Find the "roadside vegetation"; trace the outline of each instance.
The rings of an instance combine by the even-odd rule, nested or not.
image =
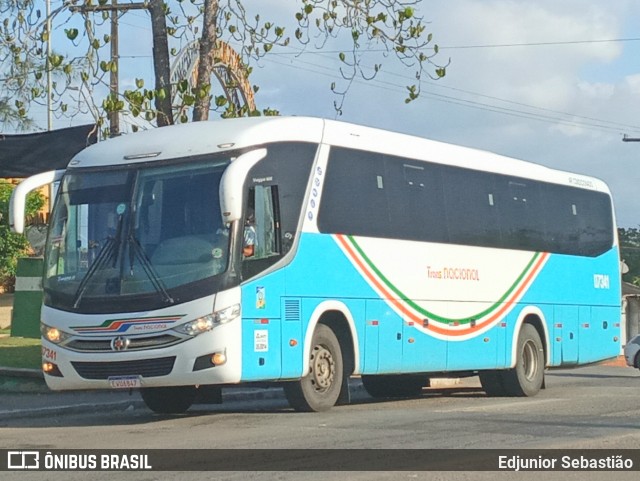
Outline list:
[[[9,329],[0,330],[0,335],[7,335],[0,338],[0,367],[39,369],[41,368],[41,348],[40,339],[36,339],[16,337],[9,337],[10,331]]]

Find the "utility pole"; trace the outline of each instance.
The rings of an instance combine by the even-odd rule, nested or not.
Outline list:
[[[53,124],[52,117],[52,81],[51,62],[50,60],[52,52],[52,42],[51,38],[52,34],[51,7],[51,0],[46,0],[46,29],[47,33],[46,50],[46,64],[47,86],[47,130],[51,132]]]
[[[94,12],[109,12],[111,20],[111,61],[115,66],[110,73],[110,94],[115,101],[118,95],[119,87],[118,66],[119,68],[119,56],[118,15],[120,11],[125,12],[131,10],[150,10],[148,2],[119,5],[117,0],[112,0],[110,5],[99,5],[71,6],[69,10],[83,13]],[[119,115],[117,111],[109,112],[110,137],[114,137],[120,135]]]
[[[119,76],[118,72],[119,68],[119,57],[118,44],[119,40],[118,35],[118,4],[117,0],[112,0],[111,4],[112,8],[110,13],[111,21],[111,61],[116,67],[110,69],[110,92],[115,103],[117,94],[119,91]],[[120,135],[119,113],[115,109],[109,113],[110,137],[114,137]]]

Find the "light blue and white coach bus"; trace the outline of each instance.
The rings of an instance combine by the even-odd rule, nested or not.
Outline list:
[[[532,396],[543,387],[545,368],[590,363],[620,354],[620,279],[618,246],[610,191],[602,181],[488,153],[385,131],[322,119],[277,117],[227,120],[161,128],[101,142],[79,153],[64,172],[40,174],[23,182],[12,198],[13,228],[22,231],[26,191],[61,178],[49,228],[43,283],[42,333],[43,371],[52,390],[139,388],[146,403],[154,412],[184,412],[195,402],[219,399],[220,386],[256,382],[281,382],[292,408],[317,412],[348,401],[348,377],[357,374],[372,397],[417,395],[432,377],[478,375],[488,395]]]

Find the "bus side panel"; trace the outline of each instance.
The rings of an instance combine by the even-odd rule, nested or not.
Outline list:
[[[277,319],[242,319],[242,342],[243,348],[242,381],[253,381],[279,378],[281,371],[281,356],[280,352],[281,340],[281,321]]]
[[[452,340],[448,342],[447,364],[446,369],[449,371],[472,369],[494,369],[498,367],[504,367],[506,350],[506,323],[499,323],[480,335],[467,340]]]
[[[619,329],[619,324],[620,310],[616,307],[595,306],[582,308],[588,316],[585,322],[580,321],[580,343],[578,357],[579,363],[587,363],[596,361],[607,355],[607,351],[603,351],[603,346],[617,344],[620,338]],[[612,355],[619,355],[619,350],[617,353],[612,351]]]
[[[447,341],[429,335],[418,329],[415,322],[405,318],[403,325],[403,336],[402,367],[404,372],[436,371],[443,371],[447,369]],[[441,307],[436,309],[446,315],[447,309],[446,303],[441,302]]]
[[[393,311],[384,300],[367,300],[366,306],[365,349],[365,361],[363,374],[392,373],[402,371],[402,352],[403,348],[402,333],[402,320],[398,314]]]
[[[550,336],[552,365],[567,365],[588,363],[616,356],[620,353],[620,326],[619,317],[621,297],[617,250],[613,249],[597,257],[582,257],[563,255],[551,255],[543,270],[521,302],[542,307],[553,305],[552,316],[546,315],[546,321]]]
[[[554,344],[559,352],[559,356],[554,356],[555,365],[566,364],[575,364],[578,362],[579,332],[579,319],[580,315],[578,306],[562,305],[556,305],[554,308]]]

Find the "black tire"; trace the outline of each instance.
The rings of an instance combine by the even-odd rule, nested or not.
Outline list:
[[[328,410],[335,405],[339,397],[344,375],[344,367],[340,345],[332,329],[323,324],[319,324],[313,335],[309,363],[310,367],[309,374],[297,381],[284,383],[284,391],[290,406],[297,411],[306,412],[316,412]]]
[[[407,374],[401,374],[397,375],[362,375],[362,381],[363,385],[368,394],[374,398],[386,398],[415,397],[420,395],[423,387],[428,385],[429,380],[425,375]]]
[[[186,412],[191,406],[195,400],[196,396],[196,390],[195,386],[173,386],[169,387],[143,388],[141,391],[141,396],[147,407],[156,413],[163,414],[180,414]]]
[[[543,386],[545,363],[543,344],[537,330],[531,324],[523,324],[518,337],[516,367],[504,372],[503,377],[504,386],[508,395],[512,396],[525,397],[535,396]]]
[[[479,378],[483,389],[488,396],[493,397],[503,397],[508,395],[507,391],[504,385],[504,372],[496,370],[497,371],[483,371],[479,373]]]

